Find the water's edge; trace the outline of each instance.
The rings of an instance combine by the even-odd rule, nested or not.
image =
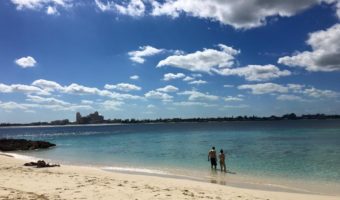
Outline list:
[[[112,167],[97,165],[64,164],[62,162],[58,164],[60,164],[72,167],[86,167],[99,169],[108,172],[127,174],[148,176],[166,178],[188,180],[215,184],[228,186],[246,189],[253,189],[258,190],[280,192],[297,193],[304,194],[325,195],[329,195],[340,196],[340,193],[335,192],[331,193],[324,191],[316,189],[309,189],[298,187],[296,186],[301,184],[292,185],[280,184],[276,184],[270,183],[270,180],[264,179],[260,179],[257,177],[248,176],[240,177],[234,174],[227,175],[231,177],[227,181],[223,179],[226,175],[227,174],[217,171],[213,172],[213,176],[203,178],[170,173],[165,171],[142,168],[116,167]],[[41,160],[41,158],[23,155],[19,153],[0,152],[0,156],[7,156],[16,159],[29,162],[36,162],[37,160]],[[52,163],[56,163],[56,161],[49,159],[44,159],[48,162]]]

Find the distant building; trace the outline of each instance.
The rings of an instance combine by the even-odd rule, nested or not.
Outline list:
[[[82,117],[80,113],[78,111],[76,114],[76,123],[79,124],[94,124],[103,123],[104,121],[104,117],[100,115],[99,114],[97,111],[95,112],[90,114],[86,116]]]

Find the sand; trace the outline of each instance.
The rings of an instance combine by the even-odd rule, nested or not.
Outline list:
[[[41,168],[41,169],[23,166],[25,161],[0,154],[0,200],[15,199],[36,199],[40,200],[55,199],[88,199],[92,200],[103,199],[117,200],[122,199],[140,200],[165,199],[231,199],[244,200],[248,199],[267,200],[297,200],[301,199],[306,200],[339,200],[340,196],[332,196],[270,191],[239,188],[189,180],[141,175],[128,174],[104,171],[98,168],[74,166],[64,166],[52,168]]]

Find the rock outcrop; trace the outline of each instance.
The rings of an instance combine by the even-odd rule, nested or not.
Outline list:
[[[0,151],[10,151],[27,150],[44,149],[56,146],[55,144],[44,141],[34,141],[22,139],[0,139]]]
[[[55,167],[60,167],[60,165],[56,164],[51,164],[47,163],[43,160],[38,160],[40,161],[34,162],[25,163],[24,166],[36,166],[38,168]]]

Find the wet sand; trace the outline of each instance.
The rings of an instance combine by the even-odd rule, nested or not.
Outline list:
[[[74,166],[64,166],[52,168],[35,168],[22,166],[25,161],[0,154],[0,200],[15,199],[38,199],[42,200],[51,199],[129,199],[137,200],[156,199],[233,199],[244,200],[248,199],[267,200],[294,200],[298,199],[313,200],[339,200],[340,196],[333,196],[305,194],[290,192],[283,192],[254,189],[246,189],[237,187],[227,186],[203,182],[165,177],[157,177],[151,176],[110,172],[105,171],[98,168]]]

